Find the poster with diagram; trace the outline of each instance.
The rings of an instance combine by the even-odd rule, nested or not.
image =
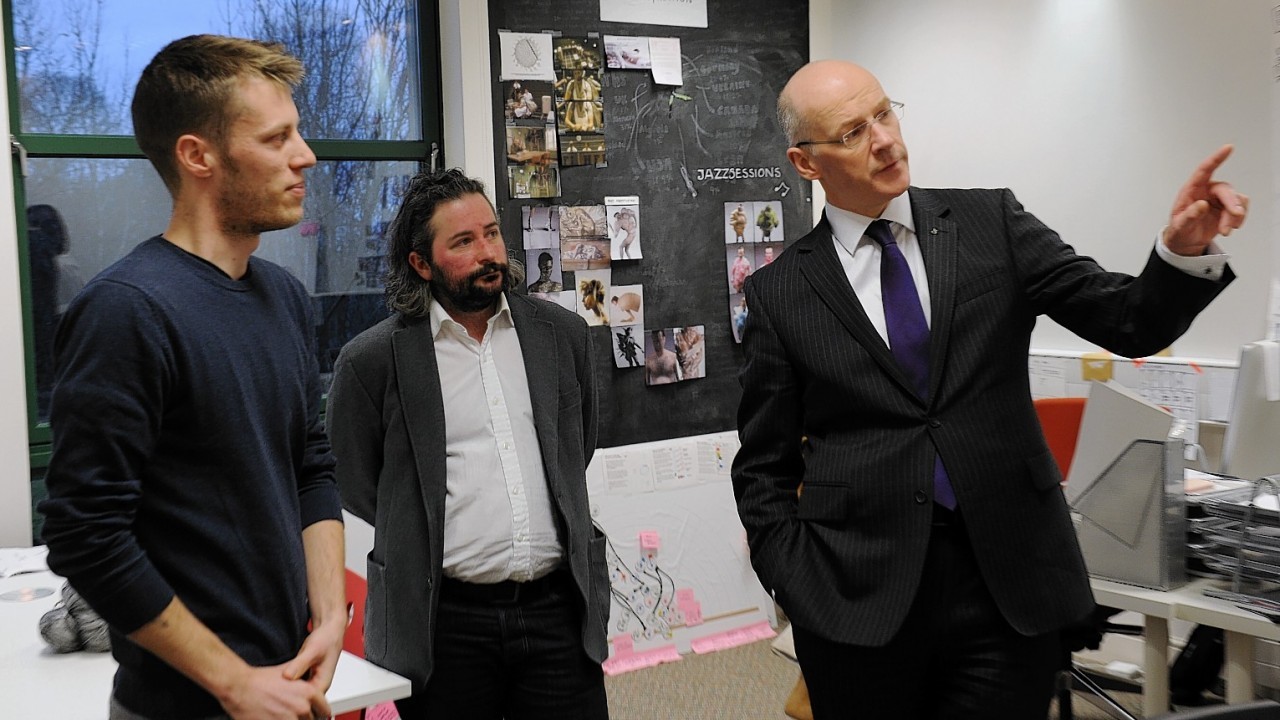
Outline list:
[[[738,446],[736,433],[730,432],[640,444],[598,450],[587,473],[592,516],[610,538],[605,552],[610,576],[612,601],[608,630],[612,655],[606,672],[627,670],[673,660],[680,653],[711,651],[771,636],[777,620],[772,600],[763,589],[750,565],[745,534],[736,511],[728,472]]]

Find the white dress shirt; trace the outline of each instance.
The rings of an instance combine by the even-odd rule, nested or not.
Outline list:
[[[531,405],[527,373],[506,296],[501,295],[495,315],[489,319],[483,340],[478,342],[436,302],[431,303],[430,318],[446,421],[446,487],[443,568],[445,576],[476,583],[492,583],[508,580],[524,582],[547,575],[561,563],[563,552],[555,522]]]
[[[837,255],[856,296],[874,327],[888,345],[888,337],[880,281],[881,246],[864,234],[874,219],[827,204],[823,211],[831,227]],[[931,326],[930,295],[922,250],[916,233],[909,194],[904,193],[891,200],[879,218],[890,222],[890,227],[911,271],[927,323]],[[1220,279],[1230,256],[1221,252],[1216,242],[1211,243],[1205,255],[1194,257],[1180,256],[1167,249],[1161,239],[1163,231],[1156,238],[1156,253],[1165,262],[1186,273],[1215,281]]]

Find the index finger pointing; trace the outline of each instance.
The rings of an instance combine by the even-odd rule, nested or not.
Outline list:
[[[1227,144],[1221,147],[1201,163],[1193,172],[1189,181],[1194,184],[1201,184],[1210,182],[1212,178],[1213,174],[1230,155],[1233,150],[1233,145]]]

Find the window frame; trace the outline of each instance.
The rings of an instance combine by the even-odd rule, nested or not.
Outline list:
[[[117,135],[79,135],[27,133],[22,130],[21,101],[17,80],[17,62],[13,22],[13,2],[18,1],[36,2],[41,0],[0,0],[0,20],[3,24],[13,172],[14,200],[17,222],[17,241],[24,352],[28,443],[32,474],[47,468],[51,451],[51,431],[48,422],[37,417],[33,307],[30,260],[25,240],[27,236],[25,179],[15,143],[31,158],[146,159],[133,136]],[[358,140],[306,139],[319,161],[349,160],[358,161],[407,161],[425,164],[430,162],[433,151],[443,152],[443,110],[439,26],[439,0],[413,0],[416,5],[417,34],[415,45],[419,67],[420,140]]]

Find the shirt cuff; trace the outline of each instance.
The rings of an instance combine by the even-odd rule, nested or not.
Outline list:
[[[1156,237],[1155,247],[1157,255],[1165,262],[1171,266],[1187,274],[1212,281],[1219,281],[1222,277],[1227,264],[1231,255],[1223,253],[1216,241],[1212,241],[1203,255],[1190,257],[1176,254],[1167,248],[1163,241],[1163,229]]]

